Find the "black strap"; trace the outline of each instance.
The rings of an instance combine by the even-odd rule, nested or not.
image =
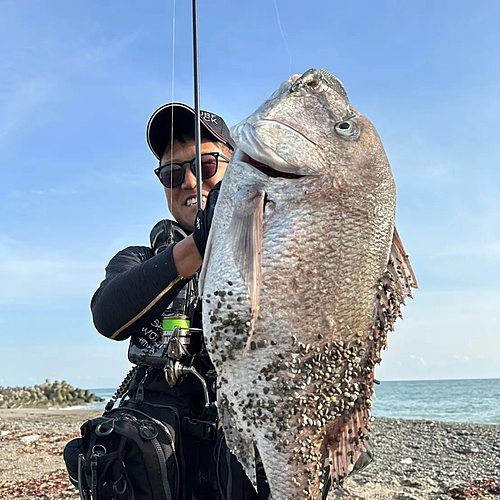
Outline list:
[[[88,488],[87,482],[85,478],[84,470],[83,466],[84,456],[83,454],[79,454],[78,459],[78,489],[79,495],[81,500],[90,500],[90,492]]]
[[[150,368],[148,367],[145,372],[145,373],[138,386],[137,389],[134,400],[137,405],[140,406],[143,404],[144,400],[144,385],[150,371]]]
[[[183,417],[183,430],[200,439],[209,440],[215,440],[217,433],[217,423],[209,420],[203,420],[187,417]]]
[[[90,458],[91,480],[91,486],[92,498],[97,499],[98,497],[98,481],[97,468],[98,464],[97,459],[97,455],[94,453],[92,453]]]
[[[327,500],[328,494],[331,488],[332,484],[331,476],[329,473],[328,476],[324,486],[322,496],[322,500]]]

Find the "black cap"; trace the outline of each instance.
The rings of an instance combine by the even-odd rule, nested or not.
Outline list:
[[[155,111],[149,120],[147,127],[146,134],[148,145],[155,156],[160,160],[167,146],[171,141],[171,131],[173,130],[174,139],[188,135],[194,137],[194,131],[195,125],[194,120],[195,114],[195,110],[186,104],[173,102],[162,106]],[[228,145],[234,149],[235,145],[229,133],[229,129],[223,119],[214,113],[207,111],[200,110],[200,122],[202,126],[207,131],[217,140]]]

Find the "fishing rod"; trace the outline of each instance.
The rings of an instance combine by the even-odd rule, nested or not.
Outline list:
[[[193,46],[193,66],[194,88],[195,132],[195,136],[196,174],[196,190],[197,210],[202,209],[202,185],[203,181],[202,176],[201,153],[201,138],[200,115],[200,111],[199,72],[198,39],[198,23],[197,0],[192,0],[192,24]]]

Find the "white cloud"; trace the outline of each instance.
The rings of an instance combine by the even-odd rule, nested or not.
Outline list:
[[[421,364],[424,366],[427,366],[427,363],[422,357],[411,354],[409,357],[410,357],[410,359],[416,360]]]
[[[389,334],[387,350],[383,352],[381,365],[377,369],[377,378],[388,380],[455,378],[500,377],[500,304],[500,291],[477,290],[476,291],[429,292],[417,291],[414,300],[409,300],[403,310],[404,319],[397,321],[395,331]]]
[[[62,196],[60,197],[69,196],[73,196],[81,193],[75,189],[55,188],[51,188],[46,190],[30,190],[30,194],[34,195],[45,196]]]
[[[46,127],[52,115],[68,94],[73,96],[80,82],[74,83],[73,79],[90,76],[95,77],[102,70],[109,71],[110,64],[118,66],[121,59],[139,39],[140,33],[136,31],[122,36],[112,38],[96,37],[91,34],[83,37],[74,37],[72,33],[67,32],[68,43],[61,43],[61,31],[58,36],[46,38],[38,44],[33,42],[26,46],[17,47],[16,51],[4,51],[0,76],[1,85],[0,93],[0,147],[15,143],[17,136],[41,125]],[[38,112],[46,102],[51,102],[55,105],[44,113]],[[18,63],[22,58],[22,66]],[[9,70],[9,64],[14,68]]]
[[[0,121],[3,125],[0,128],[0,146],[6,145],[9,142],[22,130],[26,130],[30,125],[32,115],[39,106],[51,100],[55,95],[57,80],[53,75],[44,75],[33,78],[23,79],[11,83],[12,89],[8,92],[4,92],[0,97],[1,108],[0,117]]]
[[[492,241],[486,242],[463,243],[446,247],[436,256],[443,257],[462,257],[466,256],[471,257],[479,257],[489,259],[500,259],[500,241]]]
[[[61,307],[68,298],[82,296],[87,300],[103,277],[102,263],[83,261],[68,258],[40,248],[31,247],[27,248],[20,244],[11,241],[7,243],[0,241],[0,304],[46,304]]]
[[[76,47],[77,53],[74,57],[68,58],[69,61],[73,61],[72,70],[78,72],[86,72],[90,69],[96,70],[97,67],[107,63],[116,61],[129,51],[131,45],[135,44],[139,40],[140,33],[136,31],[127,35],[112,39],[104,39],[97,41],[86,40],[84,45],[80,47]]]
[[[112,186],[116,186],[121,189],[130,189],[136,191],[140,189],[142,191],[152,191],[154,188],[156,192],[159,185],[158,181],[155,181],[152,171],[145,171],[137,173],[129,172],[123,172],[123,165],[121,169],[100,171],[99,173],[94,172],[85,178],[80,180],[80,185],[91,189],[108,191]],[[135,164],[133,169],[138,170]]]
[[[30,196],[49,197],[57,197],[74,196],[82,193],[75,189],[60,187],[58,188],[51,188],[42,190],[40,189],[32,189],[28,191],[17,190],[13,190],[9,192],[7,196],[17,202],[20,200],[26,200],[26,197]]]

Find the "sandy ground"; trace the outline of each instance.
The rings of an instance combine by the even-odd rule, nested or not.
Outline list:
[[[500,426],[442,423],[423,421],[399,421],[388,419],[377,419],[373,425],[373,440],[376,454],[375,461],[363,471],[345,481],[344,488],[330,495],[330,499],[355,500],[443,500],[475,498],[500,499]],[[86,419],[98,416],[100,412],[73,410],[60,410],[10,409],[0,411],[0,499],[77,499],[78,495],[67,479],[61,452],[66,442],[79,435],[79,427]]]
[[[65,443],[71,439],[79,436],[79,427],[86,419],[98,416],[101,412],[73,410],[11,409],[0,409],[0,498],[5,499],[54,499],[67,498],[74,499],[79,498],[75,489],[68,481],[62,457],[62,453]],[[37,436],[37,438],[25,444],[21,439]]]

